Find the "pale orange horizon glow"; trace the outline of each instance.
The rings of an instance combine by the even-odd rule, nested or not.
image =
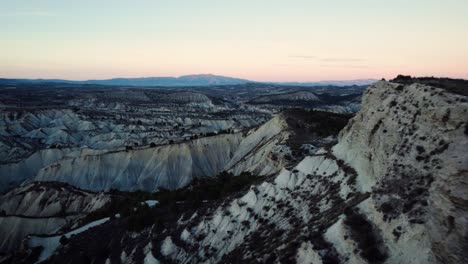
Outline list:
[[[464,1],[449,0],[411,1],[375,1],[365,0],[358,4],[339,1],[263,1],[239,1],[228,3],[208,0],[198,1],[145,1],[134,3],[123,1],[113,1],[96,4],[92,1],[69,2],[48,0],[40,3],[32,2],[27,6],[14,3],[0,3],[0,19],[2,38],[0,45],[0,78],[50,78],[80,80],[122,77],[178,76],[182,75],[208,73],[247,79],[255,81],[299,81],[343,80],[377,78],[392,78],[399,74],[461,78],[468,79],[468,4]]]

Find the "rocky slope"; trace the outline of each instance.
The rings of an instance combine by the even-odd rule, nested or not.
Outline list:
[[[11,111],[0,114],[0,193],[8,190],[37,175],[40,170],[62,159],[67,159],[81,155],[97,155],[97,153],[124,152],[126,147],[137,148],[145,148],[172,143],[186,142],[191,138],[205,137],[209,134],[215,134],[215,131],[232,132],[258,125],[265,121],[252,119],[248,116],[240,116],[235,121],[227,118],[211,117],[202,118],[188,115],[179,117],[168,114],[162,115],[156,114],[152,115],[146,114],[137,118],[124,118],[115,112],[115,117],[109,117],[107,111],[78,113],[69,109],[48,109],[50,110],[16,111]],[[97,113],[104,115],[100,117]],[[165,112],[169,112],[166,108]]]
[[[340,133],[339,143],[331,148],[324,148],[305,158],[294,168],[282,170],[279,174],[251,187],[239,195],[208,203],[195,210],[172,211],[154,216],[148,215],[149,225],[137,232],[126,231],[126,218],[107,222],[71,239],[67,246],[59,247],[47,263],[77,263],[84,258],[99,263],[221,263],[276,263],[464,263],[468,261],[466,232],[468,209],[467,181],[468,163],[465,151],[468,147],[467,132],[467,117],[468,105],[466,96],[454,94],[442,89],[418,84],[404,85],[382,81],[375,84],[364,95],[362,109]],[[162,207],[153,210],[169,210]]]
[[[63,159],[81,155],[82,151],[93,152],[117,152],[129,148],[140,149],[178,143],[219,134],[243,132],[262,125],[285,108],[293,108],[298,106],[310,109],[308,105],[297,105],[288,101],[284,104],[248,104],[249,100],[266,94],[287,95],[293,100],[314,99],[316,90],[320,92],[321,98],[329,98],[320,107],[328,111],[344,112],[357,110],[354,100],[359,97],[364,87],[316,87],[302,88],[295,86],[264,84],[227,85],[179,88],[175,87],[131,87],[49,83],[40,84],[8,81],[6,83],[0,82],[0,152],[0,192],[4,192],[36,176],[39,170]],[[284,146],[273,147],[274,144],[266,143],[270,139],[268,135],[257,143],[266,145],[262,148],[262,154],[254,153],[257,157],[249,162],[270,157],[270,152],[289,152]],[[243,159],[237,154],[236,160],[225,169],[238,173],[244,169],[258,173],[263,165],[248,164],[234,165]],[[263,173],[273,173],[272,164],[277,164],[268,160]],[[255,147],[244,144],[240,149],[248,153],[247,149],[255,150]],[[348,94],[353,94],[357,97],[350,98]],[[262,137],[259,132],[254,137]],[[338,106],[334,100],[341,101]]]
[[[292,92],[288,92],[275,94],[271,94],[260,96],[246,102],[249,104],[273,109],[292,108],[302,108],[319,110],[337,113],[354,113],[360,110],[360,103],[361,93],[353,93],[349,94],[344,92],[340,95],[336,95],[324,93],[319,93],[308,91],[296,91]]]
[[[466,96],[452,93],[448,90],[417,84],[405,85],[380,82],[367,91],[363,99],[363,109],[342,132],[340,144],[334,147],[334,153],[356,169],[358,186],[363,191],[373,191],[372,200],[363,208],[371,219],[384,231],[393,228],[396,234],[413,235],[415,239],[406,241],[415,245],[419,239],[419,250],[411,252],[412,247],[402,244],[400,250],[408,255],[417,252],[429,262],[459,263],[466,262],[468,256],[463,248],[467,248],[466,228],[467,224],[468,194],[467,184],[468,162],[466,152],[468,145],[467,135],[468,119],[468,105]]]
[[[280,115],[275,117],[265,124],[256,129],[251,130],[244,140],[241,141],[239,146],[234,155],[226,165],[225,170],[230,171],[237,175],[244,171],[252,172],[257,175],[269,175],[275,173],[284,165],[281,160],[272,160],[271,156],[281,145],[285,145],[286,141],[290,135],[286,121],[283,115]]]
[[[66,148],[62,149],[46,149],[40,150],[36,152],[27,158],[19,162],[15,163],[11,163],[0,165],[0,192],[2,192],[18,185],[24,181],[33,177],[42,168],[48,166],[53,163],[62,158],[71,152],[71,149]]]
[[[200,93],[190,92],[178,92],[174,93],[171,93],[164,96],[159,100],[162,102],[169,103],[190,104],[204,104],[208,105],[213,106],[211,100],[205,95]]]
[[[255,99],[250,102],[253,103],[272,103],[276,101],[302,101],[315,102],[319,102],[321,101],[317,95],[315,93],[307,91],[298,91],[296,92],[279,94],[275,95],[269,95],[260,97]]]
[[[70,225],[87,214],[101,208],[110,201],[110,195],[87,192],[62,183],[33,183],[18,187],[0,196],[0,252],[7,252],[18,248],[23,238],[31,234],[44,234],[55,233],[67,225]]]
[[[122,150],[106,151],[96,151],[85,149],[67,155],[53,163],[40,169],[36,176],[30,180],[37,181],[56,181],[65,182],[89,190],[106,190],[115,189],[131,191],[137,190],[154,191],[159,188],[174,189],[184,187],[195,179],[215,176],[223,171],[228,171],[238,175],[244,172],[250,172],[260,176],[271,175],[278,172],[282,167],[299,162],[298,157],[302,153],[293,153],[288,143],[290,138],[296,138],[295,146],[299,148],[304,144],[320,146],[322,143],[313,140],[336,135],[349,117],[323,113],[322,115],[341,120],[340,124],[323,125],[323,134],[317,135],[299,136],[307,125],[304,122],[305,118],[300,116],[306,114],[303,110],[294,113],[282,113],[263,125],[245,132],[229,133],[189,140],[181,143]],[[318,120],[311,120],[308,125],[318,126]],[[338,126],[338,130],[324,131],[333,126]],[[318,112],[311,115],[319,115]],[[292,120],[297,121],[293,125]]]
[[[145,94],[155,102],[161,105],[175,104],[178,105],[185,105],[194,107],[198,107],[207,108],[214,107],[213,103],[210,98],[206,95],[201,93],[188,91],[178,91],[169,93],[165,93],[150,91],[145,91]]]
[[[113,188],[123,190],[138,190],[155,191],[159,187],[171,189],[183,187],[195,178],[214,176],[223,170],[227,163],[234,154],[242,138],[242,133],[236,133],[203,138],[183,143],[166,145],[158,147],[109,152],[93,154],[85,153],[76,157],[66,157],[51,165],[40,170],[33,181],[59,181],[68,183],[81,188],[92,190],[109,190]]]

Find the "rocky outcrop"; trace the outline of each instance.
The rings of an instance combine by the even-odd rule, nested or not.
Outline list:
[[[294,144],[298,152],[303,152],[301,145],[324,137],[336,135],[339,131],[331,127],[337,125],[343,127],[348,117],[325,113],[318,113],[303,111],[297,111],[293,113],[283,113],[279,114],[263,125],[244,132],[222,134],[153,147],[130,148],[111,151],[95,151],[87,149],[72,153],[52,164],[41,169],[32,180],[37,181],[56,181],[65,182],[88,190],[106,190],[115,189],[131,191],[136,190],[154,191],[160,188],[173,189],[182,188],[198,178],[214,177],[222,171],[227,171],[237,175],[247,171],[257,176],[272,175],[279,172],[283,166],[290,166],[300,161],[299,157],[304,156],[297,152],[295,157],[288,145],[291,137],[295,137]],[[344,122],[324,124],[318,129],[320,118],[305,119],[314,115],[329,116],[339,119]],[[313,133],[305,137],[306,129],[320,131],[320,135]]]
[[[138,232],[128,229],[128,218],[111,220],[73,238],[67,246],[58,246],[47,261],[51,263],[60,263],[68,259],[77,264],[81,256],[96,262],[111,262],[140,263],[145,260],[166,263],[291,263],[464,263],[468,261],[466,228],[468,216],[467,155],[468,102],[466,96],[444,89],[415,83],[407,85],[382,81],[369,88],[364,95],[362,109],[340,133],[338,143],[332,147],[325,147],[306,157],[294,167],[287,168],[240,193],[218,200],[204,202],[199,207],[182,210],[173,202],[161,208],[156,207],[157,216],[152,215],[149,208],[140,216],[146,223]],[[232,164],[228,164],[233,172],[241,160],[247,161],[245,169],[257,170],[268,167],[266,162],[255,168],[254,162],[259,156],[248,153],[262,153],[273,142],[300,135],[295,131],[283,129],[290,126],[286,119],[276,118],[246,136],[244,144],[239,137],[237,149],[232,151]]]
[[[468,105],[466,96],[452,93],[448,90],[419,84],[404,85],[384,82],[380,82],[368,89],[363,99],[363,108],[341,133],[340,143],[334,147],[333,152],[336,156],[343,159],[358,172],[357,182],[360,190],[373,192],[373,198],[366,207],[369,216],[379,222],[378,226],[384,230],[394,228],[395,234],[412,234],[419,236],[419,257],[425,257],[429,262],[458,263],[465,262],[468,258],[463,248],[467,247],[466,231],[468,208],[467,184],[468,166],[466,151],[468,147],[468,139],[466,134]],[[409,242],[417,244],[414,240]],[[402,243],[401,248],[406,248]]]
[[[0,252],[8,252],[19,248],[24,237],[31,234],[46,234],[55,233],[65,226],[71,224],[84,216],[88,213],[98,210],[110,202],[110,196],[102,193],[93,193],[77,189],[66,184],[54,182],[43,182],[27,184],[16,188],[0,196]]]
[[[6,216],[4,217],[0,217],[0,252],[7,253],[19,249],[24,238],[31,234],[48,234],[57,232],[61,227],[72,221],[73,217],[58,217],[36,218],[30,218],[14,216]]]
[[[280,160],[272,160],[271,155],[279,145],[285,144],[290,134],[290,132],[284,116],[280,115],[275,117],[265,124],[256,129],[251,130],[244,140],[243,139],[235,153],[225,168],[237,175],[243,172],[251,172],[257,175],[269,175],[278,172],[281,167],[285,163]]]
[[[320,102],[321,100],[315,93],[307,91],[295,91],[297,92],[286,93],[274,95],[269,95],[260,97],[255,99],[250,102],[252,103],[271,103],[277,101],[301,101],[316,102]]]
[[[212,107],[212,103],[210,99],[205,95],[200,93],[190,92],[175,92],[177,93],[163,94],[158,101],[160,101],[165,103],[169,103],[190,104],[202,104],[211,105]]]
[[[272,263],[278,262],[319,263],[465,263],[468,258],[466,251],[467,201],[467,137],[466,133],[468,104],[464,96],[451,93],[443,89],[417,84],[403,85],[381,81],[372,86],[364,95],[362,109],[340,133],[339,143],[331,148],[324,148],[304,159],[294,168],[284,169],[277,175],[260,184],[254,185],[244,193],[201,207],[195,214],[171,216],[178,222],[165,223],[162,216],[156,223],[138,233],[131,232],[115,234],[122,243],[114,244],[106,259],[118,259],[131,263],[138,263],[145,259],[179,263],[249,263],[253,262]],[[92,252],[101,245],[84,235],[74,242],[92,259],[96,259]],[[55,263],[76,257],[76,249],[62,247],[49,261]],[[94,229],[99,235],[106,236],[111,228],[124,228],[116,223]]]
[[[65,182],[81,188],[92,190],[109,190],[113,188],[123,190],[139,190],[154,191],[161,187],[171,189],[180,188],[190,183],[194,178],[207,177],[212,177],[222,171],[237,149],[243,137],[241,133],[234,133],[202,138],[182,143],[165,145],[159,147],[100,153],[95,155],[90,154],[80,155],[76,157],[68,157],[40,170],[34,181],[56,181]]]
[[[462,263],[467,261],[466,247],[467,205],[467,157],[465,151],[468,146],[466,131],[468,105],[465,97],[438,88],[417,84],[406,86],[380,81],[368,90],[363,99],[363,108],[341,133],[339,143],[329,151],[325,150],[303,160],[295,169],[282,171],[273,182],[267,182],[255,187],[242,197],[220,207],[180,232],[181,243],[173,243],[171,252],[161,251],[163,260],[168,258],[177,262],[214,262],[240,260],[268,262],[275,260],[293,260],[304,263],[337,262],[352,263]],[[186,244],[197,246],[199,251],[194,254]],[[261,245],[266,238],[269,242]]]
[[[5,215],[9,215],[31,217],[50,217],[62,215],[71,215],[91,212],[100,208],[110,201],[109,196],[102,193],[94,193],[78,189],[70,185],[58,182],[35,182],[20,186],[0,196],[0,210]]]
[[[2,192],[18,185],[24,181],[33,177],[42,168],[48,166],[53,163],[62,158],[66,155],[71,152],[71,149],[66,148],[62,149],[46,149],[40,150],[36,152],[27,158],[17,163],[11,163],[0,165],[0,192]]]
[[[324,93],[321,94],[309,91],[296,91],[292,92],[289,92],[274,94],[263,95],[248,101],[248,104],[274,109],[293,108],[302,108],[319,110],[337,113],[354,113],[360,110],[360,103],[361,93],[349,94],[335,95]]]
[[[56,162],[61,163],[61,159],[68,160],[84,154],[86,156],[107,153],[125,152],[126,148],[151,148],[142,158],[148,157],[148,153],[172,142],[177,143],[181,142],[182,146],[194,145],[187,140],[209,135],[215,135],[217,131],[230,132],[237,131],[244,127],[256,126],[264,121],[241,116],[237,121],[221,119],[208,119],[172,117],[156,115],[153,119],[141,118],[130,120],[119,120],[112,118],[96,118],[81,114],[78,114],[71,110],[53,110],[41,110],[21,113],[16,111],[0,114],[0,192],[6,191],[17,186],[26,180],[30,180],[36,176],[42,168],[46,168]],[[216,142],[215,136],[203,140]],[[211,172],[219,172],[219,161],[216,170],[206,169]],[[170,151],[173,158],[175,148]],[[230,156],[219,156],[229,160]],[[222,147],[221,140],[217,146]],[[171,183],[163,186],[170,187]],[[140,166],[147,166],[141,162]],[[210,144],[203,141],[204,145]],[[181,149],[181,154],[185,151]],[[166,159],[163,155],[161,159]]]

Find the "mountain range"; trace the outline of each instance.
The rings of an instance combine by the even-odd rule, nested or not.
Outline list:
[[[152,77],[130,78],[118,78],[95,80],[86,80],[82,81],[58,79],[16,79],[0,78],[0,83],[56,83],[79,84],[113,85],[136,86],[169,86],[173,87],[194,86],[205,86],[228,85],[234,85],[250,83],[263,83],[244,79],[221,76],[210,74],[197,74],[193,75],[186,75],[178,77]],[[326,86],[330,85],[337,86],[362,85],[369,85],[378,81],[374,79],[362,79],[360,80],[348,80],[330,81],[308,82],[265,82],[271,84],[289,85],[296,86]]]

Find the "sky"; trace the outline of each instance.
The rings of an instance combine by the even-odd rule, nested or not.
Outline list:
[[[391,78],[401,73],[416,76],[442,76],[468,79],[468,0],[232,0],[79,0],[0,0],[0,78],[53,78],[79,80],[124,77],[173,76],[207,73],[263,81],[298,81],[343,80],[374,78]]]

